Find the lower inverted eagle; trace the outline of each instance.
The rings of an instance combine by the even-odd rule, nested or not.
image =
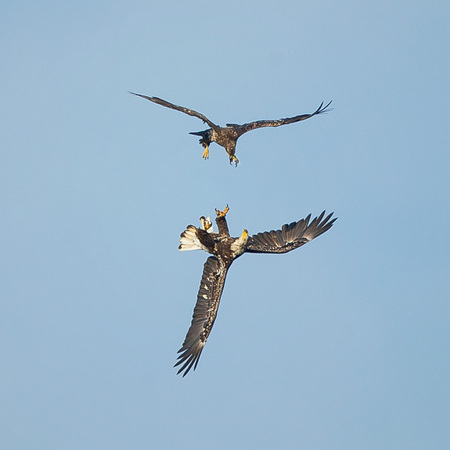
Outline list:
[[[213,232],[210,218],[200,217],[201,229],[191,225],[181,234],[179,249],[181,251],[202,249],[213,255],[208,258],[205,264],[191,324],[179,353],[178,360],[174,367],[181,366],[176,374],[183,373],[183,378],[192,368],[195,370],[199,361],[200,356],[215,321],[228,269],[234,260],[246,252],[255,253],[285,253],[302,246],[330,229],[337,218],[331,219],[333,212],[324,218],[325,211],[311,221],[311,214],[304,219],[283,225],[281,230],[265,232],[250,236],[245,228],[240,237],[234,238],[230,236],[226,219],[226,215],[229,210],[228,206],[222,211],[216,210],[216,221],[218,232]]]

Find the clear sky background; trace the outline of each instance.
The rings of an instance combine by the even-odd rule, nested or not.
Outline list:
[[[449,110],[450,7],[444,1],[350,2],[312,1],[145,2],[131,1],[85,2],[14,1],[3,4],[0,22],[0,157],[0,447],[6,449],[161,449],[209,447],[215,449],[450,449],[450,403]],[[230,233],[266,231],[325,209],[339,216],[333,228],[312,243],[286,255],[244,255],[231,267],[217,320],[196,371],[181,379],[172,367],[189,326],[206,253],[177,251],[180,232],[228,203]],[[198,138],[187,133],[205,128],[201,121],[127,94],[128,90],[159,97],[200,111],[219,124],[285,117],[314,111],[321,101],[333,100],[334,111],[299,124],[250,132],[238,141],[239,167],[230,166],[225,151],[213,143],[209,160],[204,162]]]

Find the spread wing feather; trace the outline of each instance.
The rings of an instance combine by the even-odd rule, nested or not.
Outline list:
[[[239,136],[247,132],[258,128],[265,127],[276,127],[301,121],[308,119],[314,116],[322,113],[327,112],[327,109],[331,103],[331,100],[327,105],[323,107],[323,101],[319,106],[316,111],[310,114],[306,114],[298,115],[293,117],[280,119],[276,120],[264,120],[256,121],[240,125],[236,124],[227,124],[225,125],[230,126],[235,129]]]
[[[181,367],[176,374],[183,372],[183,378],[192,368],[195,370],[202,352],[215,321],[225,281],[228,268],[215,257],[209,257],[204,265],[204,269],[191,324],[179,353],[178,359],[174,367],[181,365]]]
[[[176,105],[157,97],[151,97],[139,94],[129,91],[129,93],[143,98],[165,107],[173,109],[198,118],[209,125],[212,128],[217,129],[218,127],[205,116],[197,111],[184,107]]]
[[[311,215],[297,222],[283,225],[281,230],[263,232],[249,237],[246,249],[246,252],[259,253],[286,253],[303,245],[330,229],[336,219],[330,220],[333,213],[329,214],[324,220],[325,210],[319,216],[315,218],[309,223]]]

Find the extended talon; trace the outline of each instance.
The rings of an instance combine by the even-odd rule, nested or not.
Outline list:
[[[235,164],[235,166],[236,168],[239,162],[238,158],[234,155],[233,154],[230,158],[230,163],[231,165],[234,161]]]
[[[204,216],[201,216],[199,219],[201,223],[202,227],[203,230],[207,231],[212,227],[212,223],[209,217],[209,216],[205,218]]]
[[[205,148],[205,150],[202,155],[203,159],[205,159],[205,160],[209,158],[209,149],[208,145],[203,144]]]
[[[217,209],[216,210],[216,215],[219,217],[225,217],[229,210],[229,206],[227,204],[225,208],[223,211],[221,211]]]

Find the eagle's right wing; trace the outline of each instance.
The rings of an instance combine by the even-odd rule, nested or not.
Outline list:
[[[264,232],[249,237],[245,252],[262,253],[285,253],[297,248],[307,243],[330,229],[336,219],[330,220],[333,213],[330,214],[324,219],[325,210],[319,216],[315,218],[309,223],[311,215],[297,222],[283,225],[281,230]]]
[[[143,98],[165,107],[173,109],[198,118],[209,125],[212,128],[217,129],[218,127],[205,116],[197,111],[184,107],[176,105],[157,97],[151,97],[136,93],[129,91],[129,93]]]
[[[323,101],[320,105],[313,113],[307,114],[303,114],[292,117],[275,120],[261,120],[243,124],[242,125],[234,124],[225,124],[228,126],[233,127],[239,136],[245,133],[259,128],[266,127],[277,127],[283,125],[290,124],[308,119],[316,115],[329,111],[328,108],[331,103],[331,101],[325,106],[323,106]]]
[[[195,371],[197,365],[202,351],[215,321],[225,281],[228,268],[224,265],[215,257],[209,257],[204,265],[204,269],[191,324],[179,353],[178,360],[174,367],[182,365],[177,374],[183,372],[183,378],[193,367]]]

